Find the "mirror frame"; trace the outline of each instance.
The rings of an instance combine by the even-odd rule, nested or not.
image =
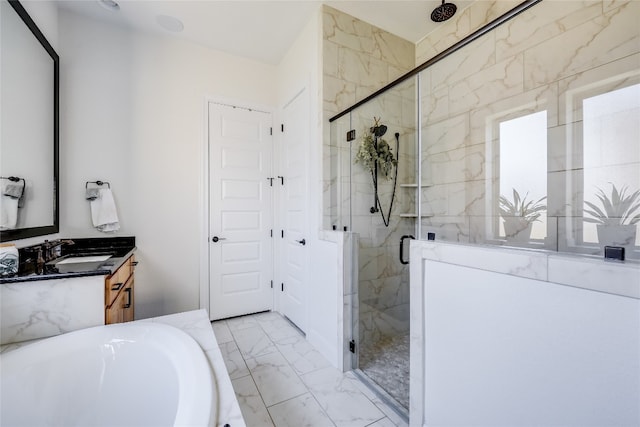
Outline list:
[[[54,77],[53,86],[54,93],[53,102],[53,141],[54,147],[53,154],[54,170],[53,183],[54,193],[53,214],[53,225],[49,225],[0,231],[0,242],[22,239],[39,236],[58,233],[59,231],[59,59],[58,55],[25,9],[18,0],[7,0],[34,36],[53,60]]]

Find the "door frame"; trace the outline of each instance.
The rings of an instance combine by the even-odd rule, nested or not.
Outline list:
[[[199,187],[199,213],[199,264],[200,268],[199,281],[199,308],[205,310],[210,319],[210,275],[209,264],[210,248],[209,239],[210,235],[209,220],[210,211],[209,207],[210,195],[209,178],[210,174],[209,155],[209,104],[212,103],[258,111],[271,114],[274,123],[277,122],[276,108],[249,101],[213,95],[208,95],[204,97],[202,120],[203,128],[200,156],[201,157]],[[274,144],[279,137],[277,132],[273,132]],[[275,300],[272,300],[272,308],[275,309]]]

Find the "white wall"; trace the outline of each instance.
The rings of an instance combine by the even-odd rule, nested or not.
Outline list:
[[[135,235],[140,263],[136,271],[136,319],[199,308],[199,280],[200,218],[203,211],[201,182],[206,96],[218,96],[263,105],[276,105],[276,67],[232,56],[197,45],[144,34],[108,25],[62,10],[60,14],[61,103],[61,234],[67,237],[105,236],[91,228],[88,203],[83,198],[85,181],[98,179],[110,181],[115,196],[122,229],[115,235]]]
[[[55,2],[20,0],[22,5],[36,24],[53,48],[57,51],[59,47],[58,22],[58,8]]]

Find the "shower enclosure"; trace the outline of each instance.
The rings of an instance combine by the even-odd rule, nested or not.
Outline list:
[[[640,145],[640,31],[632,18],[640,13],[640,2],[629,1],[614,4],[589,0],[581,2],[525,2],[358,104],[331,119],[331,204],[329,215],[335,228],[346,228],[357,236],[358,269],[352,280],[357,286],[352,303],[354,350],[353,365],[401,407],[408,408],[409,322],[408,237],[465,243],[568,252],[588,258],[603,258],[605,246],[619,248],[628,262],[640,261]],[[362,145],[380,124],[386,126],[384,138],[397,162],[397,185],[378,170],[378,175],[361,161]],[[376,186],[380,205],[376,208]]]
[[[568,252],[590,258],[603,258],[606,246],[615,247],[614,257],[623,252],[628,263],[640,260],[640,143],[640,31],[632,18],[640,13],[640,3],[629,1],[614,4],[589,0],[581,2],[545,2],[527,1],[436,55],[426,63],[331,119],[329,204],[326,213],[334,229],[353,231],[358,261],[352,279],[357,288],[352,301],[353,367],[401,409],[409,407],[409,301],[408,238],[445,240],[465,243]],[[375,131],[386,126],[384,134]]]
[[[400,240],[403,235],[416,235],[418,172],[416,160],[418,153],[416,134],[416,99],[417,89],[415,79],[409,79],[332,123],[333,153],[341,181],[336,185],[339,201],[334,221],[357,234],[358,256],[357,291],[353,303],[354,340],[358,345],[354,353],[354,364],[402,405],[408,408],[409,330],[409,269],[400,259]],[[362,161],[362,151],[367,144],[377,144],[379,153],[389,149],[395,162],[390,162],[386,176],[380,161],[377,167]],[[384,134],[377,137],[375,132],[382,126],[386,127]]]

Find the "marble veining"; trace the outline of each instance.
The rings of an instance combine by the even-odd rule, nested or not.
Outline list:
[[[6,344],[48,337],[75,330],[104,324],[104,276],[89,276],[85,277],[44,280],[25,283],[21,282],[0,284],[0,344]]]

